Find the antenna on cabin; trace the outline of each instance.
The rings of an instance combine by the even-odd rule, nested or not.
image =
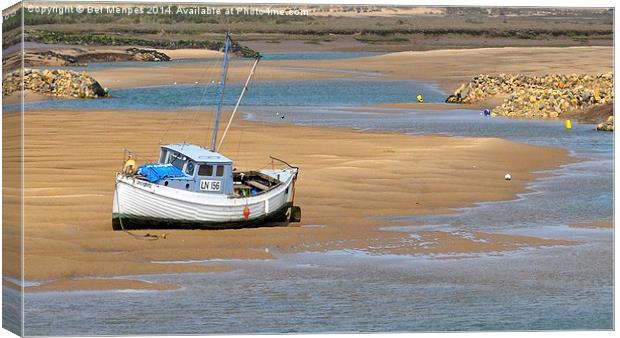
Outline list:
[[[227,30],[226,35],[224,53],[224,59],[223,61],[221,77],[219,85],[219,94],[217,106],[212,140],[211,147],[212,150],[215,150],[218,130],[219,125],[219,121],[222,101],[223,101],[224,91],[228,68],[228,53],[230,42],[230,38],[229,33]]]

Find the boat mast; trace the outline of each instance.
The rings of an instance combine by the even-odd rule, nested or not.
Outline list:
[[[222,100],[223,102],[224,90],[228,68],[228,53],[230,42],[229,32],[227,30],[226,35],[224,53],[224,58],[222,68],[221,79],[219,85],[219,94],[216,111],[215,121],[213,134],[211,146],[211,149],[214,150],[216,145],[217,135],[218,131],[221,108]]]
[[[252,77],[259,62],[261,57],[262,56],[258,55],[253,65],[240,95],[238,99],[224,131],[221,138],[218,146],[215,151],[219,151],[223,143],[228,131],[242,99],[247,90]]]

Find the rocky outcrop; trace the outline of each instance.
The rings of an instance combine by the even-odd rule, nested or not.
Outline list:
[[[601,131],[614,131],[614,119],[613,115],[611,116],[609,116],[606,122],[601,123],[597,125],[596,130]]]
[[[130,48],[116,50],[102,50],[104,51],[79,49],[76,48],[59,51],[26,51],[23,56],[24,67],[55,67],[78,66],[85,66],[90,63],[99,62],[133,61],[156,62],[161,62],[170,61],[171,59],[167,54],[151,49]],[[4,71],[21,68],[22,56],[21,52],[4,58],[2,63]]]
[[[144,49],[134,48],[130,48],[126,50],[133,58],[134,60],[139,61],[156,62],[169,61],[172,59],[164,53],[160,52],[156,50]]]
[[[494,76],[480,74],[474,77],[471,81],[460,86],[455,93],[445,100],[449,103],[473,103],[480,102],[497,95],[508,95],[502,104],[492,109],[491,115],[532,118],[559,118],[564,114],[572,111],[613,102],[613,73],[590,75],[586,74],[531,76],[502,74]]]
[[[78,54],[75,58],[78,62],[84,63],[99,62],[133,61],[156,62],[164,62],[172,60],[169,56],[164,53],[151,49],[129,48],[125,50],[113,51],[96,51]]]
[[[58,97],[89,98],[98,98],[108,96],[107,89],[103,88],[97,81],[85,72],[77,73],[79,72],[64,70],[44,70],[25,68],[23,77],[24,89],[43,94]],[[3,95],[8,95],[21,90],[21,75],[19,70],[10,73],[4,77],[2,85],[3,89]]]
[[[27,51],[23,53],[14,53],[3,58],[2,61],[2,67],[5,73],[15,69],[18,69],[22,67],[22,59],[25,67],[54,67],[77,66],[85,66],[85,63],[80,63],[76,56],[59,53],[50,50],[48,51]]]
[[[83,66],[84,64],[79,63],[77,58],[75,56],[67,55],[55,52],[50,50],[51,51],[37,52],[31,53],[34,55],[40,60],[51,60],[56,61],[59,65],[64,66]]]

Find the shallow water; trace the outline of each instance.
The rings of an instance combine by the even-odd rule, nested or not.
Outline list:
[[[577,240],[583,243],[577,246],[522,250],[499,254],[472,255],[468,258],[425,256],[372,256],[356,251],[285,255],[274,261],[228,261],[236,270],[227,273],[142,276],[144,280],[177,283],[183,288],[173,291],[130,291],[30,293],[26,295],[26,335],[57,335],[180,333],[236,333],[506,330],[613,329],[613,230],[572,228],[570,224],[613,218],[613,133],[594,132],[592,125],[574,124],[571,131],[564,130],[563,121],[533,121],[483,117],[471,110],[431,111],[353,107],[361,105],[392,102],[410,102],[421,91],[430,102],[440,102],[445,95],[433,85],[414,81],[332,80],[323,81],[262,82],[250,91],[244,109],[246,119],[269,122],[353,127],[359,130],[385,130],[413,134],[437,134],[496,137],[532,144],[563,147],[584,160],[563,167],[529,185],[530,191],[512,201],[483,203],[455,214],[418,217],[406,215],[397,218],[402,226],[395,227],[386,220],[385,231],[403,231],[403,237],[428,228],[445,231],[485,231]],[[114,99],[58,101],[31,104],[28,108],[71,108],[160,109],[191,108],[198,104],[196,97],[201,88],[190,86],[169,86],[131,89],[115,92]],[[231,104],[233,96],[227,97],[226,104]],[[10,298],[12,290],[3,289]]]
[[[521,330],[600,329],[612,327],[612,286],[606,282],[612,278],[611,253],[592,246],[586,245],[573,252],[556,248],[507,255],[455,260],[439,260],[426,258],[383,256],[370,257],[354,252],[286,255],[273,262],[230,262],[238,269],[227,273],[157,276],[142,276],[148,280],[182,284],[183,288],[177,291],[40,293],[27,295],[27,334],[106,334],[227,333],[448,331],[475,330]],[[63,314],[57,317],[49,313]]]
[[[593,125],[574,123],[572,130],[566,130],[563,121],[538,121],[483,117],[478,110],[456,110],[443,112],[400,109],[376,109],[360,108],[353,111],[345,107],[315,111],[309,108],[289,108],[287,115],[290,120],[303,125],[325,125],[352,127],[361,130],[385,130],[413,134],[443,134],[453,136],[498,137],[524,143],[565,148],[580,161],[547,172],[550,176],[531,183],[528,187],[530,191],[520,195],[511,201],[481,203],[474,207],[461,209],[457,214],[421,216],[402,216],[389,219],[404,222],[410,222],[415,225],[393,227],[399,231],[413,231],[430,228],[444,230],[486,231],[537,236],[551,238],[580,239],[581,229],[567,228],[571,224],[592,222],[613,218],[613,133],[596,132]],[[268,120],[275,121],[270,110],[257,108],[249,118],[255,120]]]
[[[465,209],[459,214],[418,217],[404,216],[393,219],[469,229],[501,231],[509,229],[513,231],[517,228],[537,228],[545,226],[559,226],[613,218],[613,133],[596,132],[593,125],[574,123],[572,130],[566,130],[563,121],[541,121],[483,117],[479,111],[465,110],[441,111],[429,111],[393,109],[362,108],[354,110],[345,107],[318,109],[311,107],[280,109],[286,113],[289,122],[305,125],[323,125],[351,127],[361,130],[383,130],[414,134],[443,134],[454,136],[497,137],[524,143],[565,148],[580,161],[549,172],[555,175],[534,182],[528,187],[533,191],[520,195],[515,201],[482,203],[478,207]],[[281,123],[268,108],[255,108],[249,119]]]
[[[285,106],[350,106],[413,101],[418,93],[423,93],[427,102],[441,102],[446,95],[434,85],[418,81],[364,80],[334,79],[328,80],[285,81],[266,81],[253,84],[244,99],[244,104],[248,106],[276,107]],[[112,90],[112,98],[102,99],[72,100],[48,100],[24,104],[26,110],[63,108],[68,109],[126,109],[145,110],[206,109],[213,110],[216,104],[215,98],[218,91],[217,83],[182,84],[121,89]],[[226,87],[223,105],[228,106],[234,105],[242,88],[242,83],[233,83]],[[15,111],[21,108],[18,104],[4,106],[5,111]]]

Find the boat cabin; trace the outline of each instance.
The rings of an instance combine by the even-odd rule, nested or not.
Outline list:
[[[185,177],[169,177],[164,179],[159,183],[170,187],[197,192],[226,194],[229,195],[233,193],[233,161],[216,152],[191,144],[169,144],[161,147],[159,162],[161,164],[171,164],[185,174]]]
[[[232,160],[214,151],[192,144],[169,144],[161,147],[158,165],[167,164],[174,166],[175,168],[168,166],[155,168],[151,165],[145,165],[145,172],[140,169],[138,173],[150,182],[177,189],[203,193],[222,194],[237,197],[255,196],[269,190],[281,183],[278,177],[273,177],[257,171],[239,172],[234,171]],[[155,175],[150,176],[151,171]]]

